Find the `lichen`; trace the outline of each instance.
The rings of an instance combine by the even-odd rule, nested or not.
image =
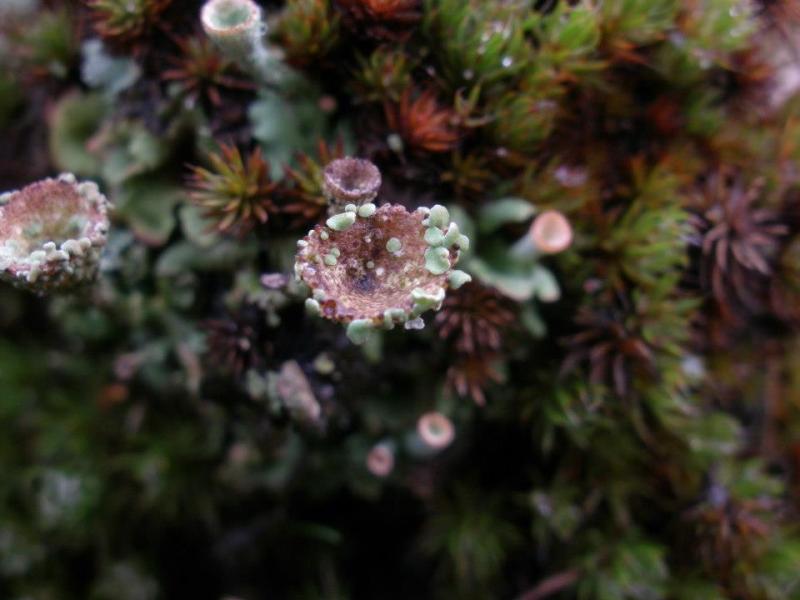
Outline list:
[[[46,179],[32,184],[18,191],[4,193],[0,197],[0,278],[18,287],[41,293],[70,288],[93,280],[97,273],[101,251],[105,245],[109,228],[108,212],[110,204],[93,182],[78,182],[72,174],[65,174],[55,179]]]
[[[356,220],[356,214],[350,211],[346,211],[329,218],[326,222],[326,225],[331,229],[335,231],[344,231],[354,224]],[[328,236],[327,232],[322,232]]]
[[[451,420],[444,414],[436,411],[432,411],[422,415],[418,420],[416,430],[419,440],[431,451],[437,451],[442,450],[450,445],[455,438],[455,429]]]
[[[382,180],[380,172],[376,166],[368,160],[350,157],[345,157],[333,161],[325,167],[323,175],[323,190],[325,195],[331,203],[344,206],[351,203],[356,205],[370,203],[376,197],[381,185]],[[359,216],[371,216],[368,214],[363,214]],[[367,213],[372,209],[366,209]]]
[[[565,250],[571,245],[573,238],[573,233],[572,228],[568,220],[561,212],[553,210],[547,210],[538,215],[532,224],[529,233],[537,250],[545,254],[553,254],[561,252]]]
[[[226,52],[237,57],[245,57],[252,51],[263,31],[262,15],[261,10],[257,4],[251,0],[209,0],[203,7],[201,13],[201,23],[207,35]]]
[[[263,81],[276,81],[285,74],[283,65],[273,58],[273,52],[265,46],[263,37],[266,32],[266,26],[260,6],[252,0],[208,0],[201,9],[201,24],[206,34],[226,58]]]
[[[441,206],[409,212],[402,206],[384,205],[372,211],[346,211],[329,218],[325,225],[319,225],[298,243],[295,274],[311,288],[313,297],[305,304],[310,313],[347,324],[347,334],[354,343],[363,343],[371,329],[379,327],[390,329],[400,323],[411,329],[420,327],[419,316],[427,310],[439,308],[449,286],[463,284],[463,275],[450,276],[459,256],[460,233],[448,236],[452,244],[446,247],[447,233],[458,230],[449,220],[447,209]],[[440,234],[433,239],[425,233],[435,228]]]

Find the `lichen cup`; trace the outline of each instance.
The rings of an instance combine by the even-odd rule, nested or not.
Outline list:
[[[467,274],[454,269],[461,250],[467,248],[468,240],[449,219],[447,208],[438,205],[409,212],[403,206],[386,204],[377,209],[371,202],[360,206],[348,205],[344,211],[328,219],[324,225],[318,225],[299,241],[295,267],[296,276],[310,287],[312,295],[305,303],[309,311],[322,317],[346,324],[348,337],[355,343],[363,343],[372,328],[391,329],[400,323],[407,329],[417,329],[424,326],[420,315],[427,310],[440,308],[448,287],[458,287],[470,279]]]
[[[76,287],[94,280],[98,271],[100,256],[107,239],[110,204],[94,182],[78,182],[72,174],[64,174],[55,179],[43,179],[20,190],[0,194],[0,279],[18,287],[42,294]]]

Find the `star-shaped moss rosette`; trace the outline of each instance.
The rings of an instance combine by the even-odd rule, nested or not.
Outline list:
[[[20,190],[0,194],[0,279],[19,287],[41,294],[73,287],[93,280],[96,276],[101,252],[106,243],[109,222],[108,213],[110,204],[94,182],[78,182],[72,174],[65,174],[55,179],[44,179]]]
[[[356,344],[363,343],[372,329],[379,328],[391,329],[402,323],[408,330],[425,327],[420,314],[430,309],[439,310],[448,287],[458,288],[471,279],[468,274],[453,268],[461,252],[468,247],[469,241],[450,220],[448,210],[440,205],[409,212],[402,206],[387,204],[378,208],[369,202],[360,206],[348,205],[344,211],[329,218],[324,225],[318,225],[299,241],[295,266],[296,276],[311,288],[312,296],[305,302],[310,313],[347,324],[347,336]]]

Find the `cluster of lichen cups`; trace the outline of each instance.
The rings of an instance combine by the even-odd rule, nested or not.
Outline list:
[[[469,240],[450,219],[447,208],[440,205],[408,212],[404,206],[386,204],[378,208],[373,202],[380,180],[371,169],[365,169],[363,160],[347,158],[334,161],[326,170],[326,190],[341,190],[338,200],[357,196],[368,200],[359,205],[350,203],[299,240],[295,268],[296,277],[309,286],[312,296],[305,301],[309,313],[347,324],[347,336],[356,344],[363,343],[371,331],[378,328],[391,329],[401,324],[407,329],[423,328],[422,312],[440,309],[447,288],[457,288],[470,280],[469,275],[454,268],[461,251],[468,248]],[[353,175],[371,177],[366,180]]]

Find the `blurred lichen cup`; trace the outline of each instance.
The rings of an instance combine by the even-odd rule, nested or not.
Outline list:
[[[55,179],[44,179],[19,190],[0,194],[0,279],[18,287],[42,294],[72,288],[93,281],[97,274],[101,252],[106,243],[109,226],[109,202],[93,182],[78,182],[72,174],[65,174]]]
[[[203,5],[201,12],[201,24],[206,34],[228,58],[240,64],[257,63],[262,59],[263,50],[262,37],[265,31],[261,8],[251,0],[210,0]]]

